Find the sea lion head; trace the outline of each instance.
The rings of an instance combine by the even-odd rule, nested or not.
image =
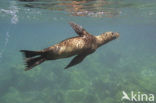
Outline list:
[[[110,39],[112,40],[115,39],[119,37],[119,33],[117,32],[104,32],[106,33],[102,33],[101,36],[100,34],[101,38],[109,40],[107,39],[111,40]]]
[[[100,46],[106,43],[119,37],[119,33],[117,32],[106,32],[101,34],[97,36],[96,37],[97,45]]]

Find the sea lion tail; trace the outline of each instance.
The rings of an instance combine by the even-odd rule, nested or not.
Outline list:
[[[26,66],[25,71],[29,70],[36,66],[40,64],[46,60],[43,56],[38,56],[40,57],[30,58],[26,59]]]
[[[20,50],[25,56],[27,58],[33,57],[39,55],[41,55],[42,52],[38,51],[34,51],[24,50]]]
[[[23,50],[19,50],[24,54],[26,64],[25,62],[25,66],[26,65],[25,71],[29,70],[36,66],[40,64],[46,60],[44,56],[43,55],[44,53],[40,51],[35,51]]]

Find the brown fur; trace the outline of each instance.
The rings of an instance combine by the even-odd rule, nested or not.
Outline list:
[[[79,36],[67,39],[61,42],[50,47],[43,50],[43,51],[47,53],[46,57],[48,60],[52,60],[56,59],[69,57],[75,55],[85,52],[95,51],[97,47],[96,42],[96,38],[94,36],[90,35],[86,35],[82,37]]]

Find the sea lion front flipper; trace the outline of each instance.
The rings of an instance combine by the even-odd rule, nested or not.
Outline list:
[[[80,36],[87,35],[88,33],[83,27],[79,25],[74,23],[75,22],[69,22],[69,23],[76,33]]]
[[[72,59],[72,61],[64,68],[66,69],[70,67],[78,64],[84,60],[84,58],[89,54],[81,54],[79,55],[78,55]]]

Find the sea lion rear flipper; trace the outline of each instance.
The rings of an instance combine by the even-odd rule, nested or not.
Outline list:
[[[82,55],[78,55],[72,59],[72,61],[64,68],[66,69],[70,67],[78,64],[84,60],[84,58],[89,54],[85,54],[85,56],[83,53]]]
[[[26,66],[25,71],[29,70],[36,66],[40,64],[46,60],[44,56],[43,57],[43,52],[41,51],[36,51],[24,50],[20,50],[24,55],[25,60],[26,64],[25,62]]]
[[[81,36],[89,34],[83,27],[79,25],[74,23],[75,22],[69,22],[69,23],[76,33],[80,36]]]
[[[29,70],[36,66],[40,64],[46,60],[44,57],[40,56],[41,57],[31,58],[27,59],[26,62],[26,66],[25,71]]]
[[[26,58],[35,57],[33,56],[41,55],[42,52],[38,51],[34,51],[26,50],[20,50],[20,52],[22,52]]]

